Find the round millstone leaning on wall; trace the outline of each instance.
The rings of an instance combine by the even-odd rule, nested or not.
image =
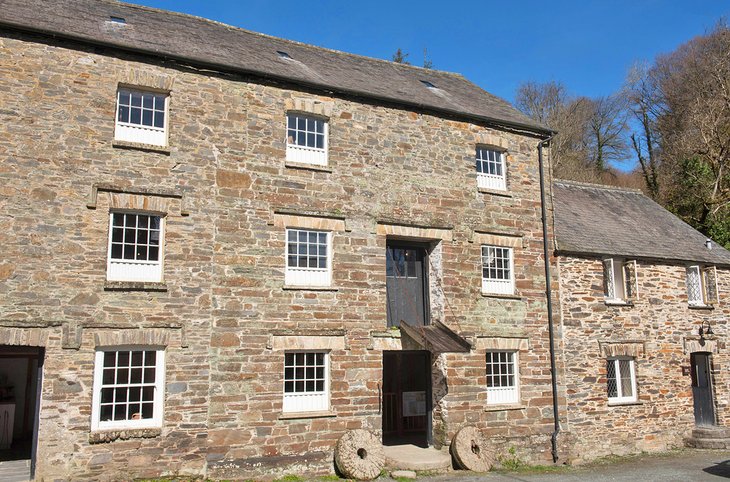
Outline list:
[[[462,469],[478,472],[486,472],[490,470],[495,460],[496,452],[493,446],[480,430],[472,426],[466,426],[459,430],[454,437],[451,446],[451,451],[457,466]]]
[[[338,441],[335,448],[335,462],[338,469],[345,477],[360,480],[370,480],[379,476],[385,464],[385,457],[382,444],[376,436],[367,430],[357,429],[345,433]]]

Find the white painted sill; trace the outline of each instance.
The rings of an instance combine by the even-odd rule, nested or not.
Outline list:
[[[478,187],[478,192],[484,194],[488,194],[501,197],[509,198],[513,198],[514,196],[510,191],[504,190],[500,190],[488,188]]]
[[[635,401],[621,401],[609,402],[606,404],[610,407],[632,406],[637,406],[642,405],[645,403],[637,400],[633,400]]]
[[[306,170],[322,172],[328,173],[332,173],[333,169],[330,167],[321,165],[290,161],[285,161],[285,166],[286,168]]]
[[[300,290],[307,291],[332,291],[334,292],[339,291],[339,287],[331,286],[318,286],[296,285],[283,285],[281,290],[288,291]]]
[[[618,299],[604,299],[604,303],[608,306],[615,306],[622,307],[620,306],[629,307],[634,307],[634,302]]]
[[[708,304],[688,304],[688,308],[692,310],[713,310],[715,309],[714,305]]]
[[[156,152],[166,154],[168,155],[171,154],[171,149],[166,145],[160,145],[150,144],[135,142],[120,140],[112,140],[112,146],[116,148],[130,149],[134,149],[151,152]]]
[[[519,402],[514,404],[504,404],[486,405],[484,409],[485,412],[508,411],[513,410],[522,410],[528,407],[523,404]]]
[[[500,299],[507,300],[524,301],[525,299],[524,297],[518,294],[505,294],[493,293],[481,291],[481,297]]]
[[[327,410],[329,411],[296,412],[289,412],[283,413],[277,418],[280,420],[307,419],[312,418],[332,418],[337,416],[335,412]]]

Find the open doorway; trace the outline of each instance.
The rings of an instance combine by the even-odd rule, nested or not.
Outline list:
[[[38,347],[0,345],[0,462],[27,460],[31,478],[34,472],[37,441],[40,397],[44,348]]]
[[[411,444],[427,448],[431,443],[432,422],[431,417],[431,390],[430,351],[384,351],[383,356],[383,444],[388,445]]]

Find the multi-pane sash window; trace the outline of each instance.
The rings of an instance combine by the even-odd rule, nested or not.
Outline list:
[[[110,231],[107,270],[107,280],[112,281],[139,281],[158,282],[162,281],[162,254],[161,249],[163,237],[163,218],[159,216],[146,214],[111,212],[110,217]]]
[[[503,152],[495,149],[483,147],[476,148],[476,166],[478,187],[482,188],[500,190],[506,190],[506,180],[504,156]]]
[[[163,94],[125,89],[118,89],[115,134],[115,139],[124,141],[162,146],[167,145],[167,106],[168,96]]]
[[[687,267],[687,285],[688,301],[691,306],[709,306],[718,303],[718,292],[716,278],[716,271],[714,266],[710,266],[702,267],[696,265]]]
[[[323,411],[329,410],[329,395],[328,352],[289,352],[285,354],[283,412],[292,412]]]
[[[636,273],[636,260],[625,260],[617,258],[608,258],[603,261],[604,267],[604,291],[606,302],[623,303],[632,301],[637,298],[638,293]]]
[[[327,149],[328,125],[326,121],[322,119],[304,115],[289,113],[287,117],[287,161],[320,165],[327,165]]]
[[[623,358],[611,358],[607,359],[607,390],[609,402],[633,402],[637,400],[636,389],[635,362],[633,358],[621,357]]]
[[[496,246],[482,246],[482,292],[496,294],[514,294],[514,289],[513,256],[513,252],[512,248]]]
[[[329,286],[331,281],[330,258],[330,248],[331,233],[327,232],[299,229],[287,229],[286,234],[287,240],[286,263],[285,284],[293,286]]]
[[[95,360],[94,386],[92,412],[92,430],[103,429],[159,427],[162,423],[162,412],[164,381],[164,350],[150,347],[121,348],[97,350]]]
[[[491,405],[508,404],[517,403],[519,400],[519,386],[518,373],[517,352],[503,351],[495,351],[486,353],[487,404]]]

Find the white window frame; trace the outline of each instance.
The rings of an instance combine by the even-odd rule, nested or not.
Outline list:
[[[506,151],[489,146],[485,146],[477,145],[475,155],[477,178],[477,188],[504,191],[507,189],[506,180]],[[487,172],[480,172],[480,166],[484,171],[484,166],[489,164],[498,164],[501,168],[501,174],[494,174]],[[483,157],[486,152],[487,158]]]
[[[608,304],[626,304],[638,296],[638,282],[636,274],[637,264],[635,260],[626,260],[622,258],[607,258],[603,260],[604,266],[604,276],[608,273],[608,278],[604,280],[604,290],[605,302]],[[627,293],[629,287],[633,288],[634,295],[631,299]],[[633,266],[634,274],[633,280],[629,270],[629,266]],[[634,286],[629,286],[630,282]]]
[[[520,403],[519,356],[519,352],[515,350],[487,350],[485,357],[486,366],[490,365],[488,356],[498,354],[510,354],[512,359],[505,361],[512,366],[514,382],[513,386],[489,386],[491,376],[487,374],[487,405],[508,405]],[[495,363],[493,358],[491,366],[498,366],[504,363],[500,359]],[[503,374],[500,371],[500,375],[495,375],[498,377]],[[492,376],[495,376],[494,371],[492,371]]]
[[[330,410],[330,355],[329,351],[323,350],[287,350],[285,354],[282,388],[283,396],[282,412],[287,413],[324,412]],[[322,354],[324,363],[324,390],[319,391],[315,390],[295,392],[286,392],[287,382],[291,381],[295,383],[297,379],[295,374],[294,378],[288,379],[286,375],[287,371],[286,358],[287,355],[297,355],[302,354],[306,357],[307,354]],[[305,363],[304,367],[311,366]]]
[[[288,112],[286,119],[286,158],[287,162],[316,165],[321,166],[327,166],[328,162],[329,120],[317,116],[296,112]],[[293,142],[292,136],[290,136],[290,131],[295,131],[295,135],[299,136],[299,133],[311,134],[315,136],[315,145],[317,135],[323,135],[323,147],[319,148],[315,146],[303,145]],[[320,122],[323,124],[323,133],[319,133],[309,130],[309,121]],[[298,129],[298,119],[303,119],[306,123],[305,130]],[[297,123],[297,129],[290,129],[290,118],[294,118]]]
[[[285,230],[285,251],[284,255],[285,271],[285,286],[320,287],[326,287],[331,286],[332,278],[332,232],[312,229],[291,227]],[[299,267],[289,266],[289,257],[290,243],[289,238],[291,232],[302,232],[322,234],[326,235],[326,268],[312,267]],[[296,241],[297,247],[300,243]]]
[[[514,249],[510,247],[494,245],[481,245],[482,275],[482,294],[496,294],[513,295],[515,291],[514,253]],[[508,254],[510,279],[506,279],[485,277],[485,261],[490,256],[484,257],[484,251],[485,247],[489,252],[492,250],[507,250]]]
[[[606,378],[606,386],[608,402],[611,403],[629,403],[638,401],[637,388],[636,371],[635,364],[636,361],[634,357],[622,356],[618,356],[616,357],[610,357],[606,359],[607,363],[613,363],[616,388],[616,396],[611,397],[608,391],[609,376],[607,369]],[[632,393],[629,397],[623,394],[623,388],[620,382],[621,378],[620,365],[620,361],[628,361],[630,373]]]
[[[115,115],[115,140],[120,141],[166,147],[168,143],[169,107],[169,93],[133,88],[123,87],[119,87],[117,91]],[[142,107],[142,109],[148,111],[152,110],[153,121],[153,125],[147,125],[143,123],[144,119],[143,114],[140,114],[140,123],[131,122],[131,114],[127,116],[128,120],[124,121],[120,120],[121,98],[125,94],[136,95],[140,95],[143,97],[141,102],[144,106],[144,98],[151,96],[153,101],[153,105],[152,109]],[[160,97],[164,97],[163,116],[163,127],[158,127],[154,125],[154,120],[155,112],[160,112],[155,104]]]
[[[95,355],[91,426],[92,431],[103,430],[130,429],[155,428],[161,428],[163,421],[165,374],[165,348],[158,346],[134,345],[97,348]],[[123,351],[156,351],[155,364],[154,398],[153,405],[153,417],[146,419],[133,419],[113,421],[101,421],[101,394],[103,388],[118,386],[113,384],[103,384],[104,358],[106,352],[120,352]],[[150,384],[136,384],[128,383],[117,385],[122,387],[133,387],[150,386]]]
[[[717,278],[715,266],[690,265],[686,267],[686,279],[688,302],[689,305],[699,307],[712,306],[718,302],[719,293],[717,285]],[[698,286],[696,290],[699,294],[699,298],[693,298],[692,295],[693,290],[691,284],[695,282]],[[714,287],[712,291],[708,285],[714,282]],[[708,279],[711,273],[714,281]],[[690,279],[694,276],[694,280]],[[714,293],[711,296],[711,291]]]
[[[107,255],[107,281],[142,282],[163,282],[164,255],[165,235],[165,217],[161,214],[157,213],[124,211],[115,210],[110,212],[109,219],[108,248]],[[113,220],[115,214],[158,217],[160,220],[158,255],[158,261],[149,261],[125,259],[112,258],[113,241]],[[136,233],[138,228],[134,228]]]

